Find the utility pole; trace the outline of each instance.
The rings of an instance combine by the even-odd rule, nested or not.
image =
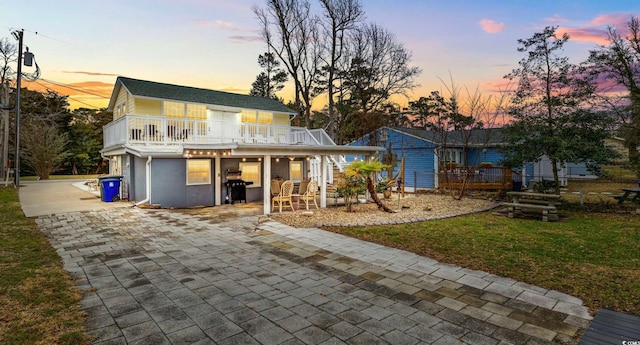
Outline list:
[[[21,95],[21,85],[22,63],[23,36],[24,30],[13,31],[13,35],[18,41],[18,62],[16,82],[16,123],[15,136],[16,134],[15,142],[16,152],[14,161],[14,174],[15,178],[14,187],[19,189],[20,177],[20,117]]]

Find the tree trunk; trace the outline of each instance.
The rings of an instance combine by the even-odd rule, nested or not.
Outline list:
[[[395,212],[382,203],[378,197],[375,188],[373,181],[370,177],[367,177],[367,188],[374,202],[375,202],[379,209],[381,209],[386,212],[392,213],[396,213]]]
[[[553,175],[554,181],[555,187],[554,185],[556,195],[560,195],[560,189],[559,178],[558,173],[557,160],[553,159],[551,160]]]

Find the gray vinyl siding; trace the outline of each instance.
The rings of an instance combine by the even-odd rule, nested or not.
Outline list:
[[[156,158],[151,160],[151,183],[152,190],[150,203],[159,205],[164,208],[180,208],[202,206],[214,206],[215,202],[214,184],[216,175],[214,159],[211,160],[211,183],[204,185],[186,185],[186,159],[178,159]],[[140,201],[146,199],[146,159],[131,156],[131,164],[127,173],[134,178],[129,181],[129,198],[133,201]],[[223,204],[227,193],[225,185],[225,175],[228,170],[237,170],[242,159],[222,159],[220,172],[222,185],[221,196]],[[277,175],[285,179],[289,179],[289,159],[281,158],[279,163],[272,159],[272,167],[271,176]],[[263,186],[259,187],[248,186],[246,190],[247,202],[263,200]],[[265,165],[261,164],[261,170]]]
[[[214,188],[213,186],[215,173],[213,165],[213,160],[210,160],[211,168],[211,183],[203,185],[186,185],[186,160],[184,159],[153,159],[151,163],[151,183],[152,191],[150,203],[157,204],[164,208],[179,207],[214,206]]]

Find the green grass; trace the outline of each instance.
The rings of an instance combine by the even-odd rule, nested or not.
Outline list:
[[[67,272],[63,269],[61,260],[46,238],[38,230],[34,220],[25,218],[19,205],[16,188],[0,188],[0,338],[3,344],[88,344],[90,339],[83,328],[85,314],[77,309],[82,296]]]
[[[561,291],[581,298],[592,311],[603,308],[640,315],[640,234],[640,216],[631,214],[571,212],[563,210],[568,219],[558,222],[545,222],[529,219],[511,219],[488,212],[440,220],[392,226],[333,228],[327,230],[405,250],[464,267],[485,271],[550,289]]]
[[[633,179],[637,179],[638,177],[632,170],[618,166],[603,166],[602,168],[606,175],[611,177],[614,178]]]

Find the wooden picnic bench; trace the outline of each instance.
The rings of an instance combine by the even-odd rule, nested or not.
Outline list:
[[[640,188],[624,188],[621,190],[625,193],[618,195],[613,196],[617,201],[618,199],[618,204],[622,204],[626,201],[628,201],[640,204]]]
[[[556,204],[561,197],[555,194],[532,193],[528,192],[507,192],[507,195],[510,197],[511,201],[501,203],[501,206],[506,206],[508,210],[508,217],[512,218],[522,213],[523,210],[538,210],[542,212],[542,221],[555,221],[559,219]]]

